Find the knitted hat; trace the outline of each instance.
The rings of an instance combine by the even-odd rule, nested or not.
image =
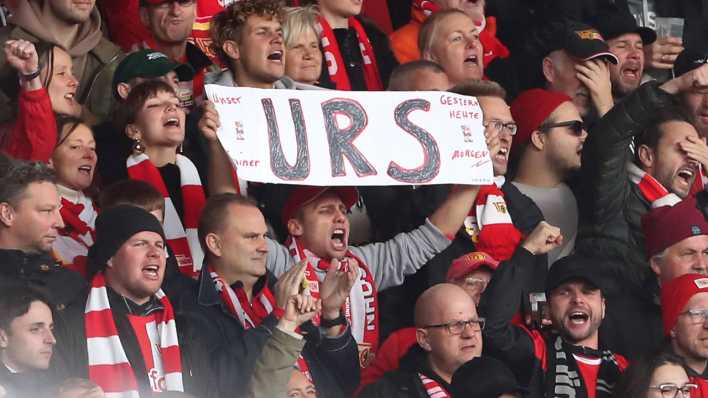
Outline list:
[[[497,261],[489,255],[483,252],[470,252],[454,260],[448,270],[446,278],[449,281],[457,280],[482,267],[486,267],[493,272],[498,266],[499,262]]]
[[[88,259],[93,271],[96,271],[104,269],[109,259],[116,254],[120,247],[134,235],[140,232],[147,231],[158,233],[162,238],[166,240],[162,226],[155,216],[140,208],[128,205],[120,205],[105,210],[100,213],[96,220],[95,227],[95,243],[89,250]]]
[[[353,187],[333,187],[311,186],[296,186],[289,194],[281,213],[281,221],[286,227],[289,220],[294,218],[299,209],[311,202],[326,192],[330,191],[338,195],[348,210],[355,204],[358,199],[358,191]]]
[[[689,237],[701,235],[708,235],[708,223],[702,213],[697,206],[697,201],[695,195],[691,195],[673,206],[664,206],[653,209],[642,217],[642,228],[645,238],[646,253],[649,258],[661,252],[667,248]]]
[[[526,393],[526,390],[521,387],[517,381],[512,371],[501,361],[492,357],[482,356],[473,359],[467,362],[457,369],[453,375],[451,385],[451,392],[454,397],[496,398],[503,394],[516,393]]]
[[[661,290],[661,304],[664,332],[664,336],[669,336],[671,330],[675,325],[678,319],[679,314],[685,310],[685,307],[689,300],[696,294],[704,292],[708,292],[708,276],[697,274],[687,274],[676,278],[664,284]]]
[[[538,129],[545,120],[563,103],[567,101],[572,102],[571,98],[564,94],[559,92],[542,89],[531,89],[521,93],[515,98],[510,107],[513,119],[517,123],[518,127],[517,133],[513,136],[512,147],[512,154],[522,155],[518,150],[530,141],[532,132]]]

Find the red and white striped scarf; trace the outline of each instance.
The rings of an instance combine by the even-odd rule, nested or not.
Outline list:
[[[451,396],[439,383],[432,379],[426,376],[421,373],[418,373],[421,382],[427,393],[428,397],[433,398],[451,398]]]
[[[235,316],[246,330],[257,327],[261,324],[264,319],[277,308],[277,305],[275,297],[268,287],[267,280],[264,284],[262,289],[249,301],[245,290],[241,287],[234,289],[222,278],[218,274],[212,266],[208,265],[208,272],[223,302],[231,314]],[[297,360],[297,368],[311,383],[313,380],[309,368],[304,358],[300,355]]]
[[[345,61],[344,63],[336,37],[331,27],[323,17],[319,17],[317,27],[323,50],[325,60],[327,64],[329,76],[336,86],[336,90],[344,90],[348,91],[352,90],[351,84],[348,76]],[[384,88],[379,72],[374,50],[368,37],[361,23],[355,17],[350,17],[347,22],[356,32],[362,57],[364,64],[363,66],[364,78],[368,91],[382,91]]]
[[[139,398],[137,376],[128,360],[115,324],[107,293],[104,274],[100,272],[93,277],[85,309],[85,328],[88,352],[89,378],[100,386],[109,398]],[[183,391],[180,351],[172,306],[161,289],[154,294],[163,307],[162,311],[154,312],[155,320],[146,325],[150,348],[141,348],[141,352],[152,351],[152,358],[145,358],[147,374],[141,377],[147,377],[154,392],[175,391]]]
[[[637,185],[644,198],[651,203],[651,207],[654,208],[665,206],[672,206],[681,201],[681,198],[675,194],[670,192],[658,181],[652,176],[642,170],[632,162],[627,162],[627,170],[630,181]],[[696,180],[701,180],[701,175],[696,176]]]
[[[128,174],[131,179],[140,180],[149,183],[163,195],[165,202],[165,212],[163,226],[168,243],[175,254],[179,267],[180,272],[195,279],[197,278],[204,258],[204,254],[199,242],[197,229],[199,218],[206,201],[204,191],[196,167],[187,157],[177,154],[176,164],[179,169],[184,212],[184,225],[170,197],[166,186],[159,171],[145,153],[128,156],[127,165]]]
[[[518,245],[521,241],[522,235],[512,222],[501,188],[506,180],[503,176],[496,176],[493,184],[482,186],[476,198],[474,207],[465,219],[464,225],[468,234],[475,244],[476,249],[487,253],[499,262],[509,259]]]
[[[427,18],[434,13],[441,10],[441,7],[433,1],[429,0],[414,0],[412,4],[412,8],[418,9],[422,11]]]
[[[89,247],[93,245],[95,236],[95,221],[98,215],[92,200],[79,191],[69,190],[63,187],[59,187],[61,198],[61,204],[60,211],[65,227],[59,230],[59,235],[52,245],[55,258],[65,267],[80,273],[85,278],[87,274],[86,263]],[[70,199],[68,193],[72,194]]]
[[[358,343],[360,367],[365,368],[371,363],[377,351],[379,342],[379,313],[377,291],[374,279],[367,265],[348,250],[345,256],[354,258],[359,262],[360,268],[357,280],[352,288],[343,308],[345,316],[349,322],[353,336]],[[308,259],[305,275],[308,285],[308,290],[313,297],[319,298],[319,284],[323,282],[331,262],[320,258],[305,248],[291,235],[285,242],[290,254],[296,262]],[[319,316],[312,321],[319,326]]]

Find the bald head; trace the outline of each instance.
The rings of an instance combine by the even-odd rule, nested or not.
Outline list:
[[[449,283],[441,283],[433,286],[422,293],[416,302],[415,309],[415,323],[416,327],[422,327],[428,325],[448,322],[450,317],[456,313],[462,311],[469,312],[470,307],[476,316],[476,310],[475,305],[471,297],[459,286]]]

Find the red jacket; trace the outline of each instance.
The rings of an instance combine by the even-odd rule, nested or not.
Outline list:
[[[37,90],[29,91],[21,90],[18,101],[18,116],[9,133],[3,137],[0,146],[3,152],[17,159],[47,162],[51,157],[57,142],[57,129],[55,117],[47,90],[43,88]]]

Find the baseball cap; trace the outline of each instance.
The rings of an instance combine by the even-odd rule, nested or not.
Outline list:
[[[636,20],[628,11],[620,9],[616,7],[608,7],[600,12],[592,21],[592,26],[598,30],[605,40],[609,40],[628,33],[637,33],[641,38],[645,46],[651,44],[656,40],[657,36],[656,32],[652,29],[638,26]]]
[[[549,270],[547,275],[545,284],[547,297],[550,297],[550,293],[562,284],[572,280],[583,280],[600,289],[603,290],[602,278],[597,266],[590,258],[576,254],[574,254],[560,259],[553,264]]]
[[[673,206],[664,206],[653,209],[642,217],[642,228],[645,238],[645,244],[647,256],[651,257],[661,252],[667,248],[683,240],[693,236],[704,235],[708,235],[708,223],[698,207],[697,200],[695,195],[691,195]]]
[[[530,89],[519,94],[510,105],[510,109],[512,116],[518,127],[517,132],[513,137],[512,144],[512,153],[520,154],[518,150],[530,140],[532,132],[538,129],[543,122],[564,102],[572,102],[571,98],[564,94],[559,92],[542,89]]]
[[[174,70],[181,81],[190,81],[194,76],[194,70],[187,64],[183,64],[172,61],[163,53],[149,49],[145,49],[131,53],[118,65],[113,78],[113,85],[114,93],[118,83],[125,83],[132,79],[137,77],[148,78],[154,78],[162,76]]]
[[[499,262],[486,253],[478,251],[468,253],[454,260],[448,270],[446,278],[449,281],[457,280],[465,276],[483,266],[488,268],[492,271],[496,270],[499,264]]]
[[[296,186],[289,194],[281,213],[281,221],[285,226],[290,219],[294,218],[298,210],[310,203],[323,194],[329,191],[335,193],[343,202],[347,209],[351,208],[355,204],[359,197],[358,192],[355,187],[332,187],[310,186]]]
[[[585,61],[600,58],[606,59],[614,64],[618,63],[617,57],[611,53],[607,44],[601,34],[594,28],[586,24],[575,21],[567,20],[551,23],[547,29],[546,36],[548,40],[548,45],[546,49],[546,54],[556,50],[562,49],[566,51],[573,57]]]
[[[661,306],[663,322],[664,335],[668,336],[676,323],[678,319],[679,314],[684,311],[684,307],[693,296],[699,293],[708,292],[708,276],[697,274],[685,274],[670,281],[664,284],[661,289]]]
[[[674,63],[673,72],[674,77],[680,76],[703,65],[708,63],[708,54],[699,52],[697,50],[685,48],[678,56]]]

